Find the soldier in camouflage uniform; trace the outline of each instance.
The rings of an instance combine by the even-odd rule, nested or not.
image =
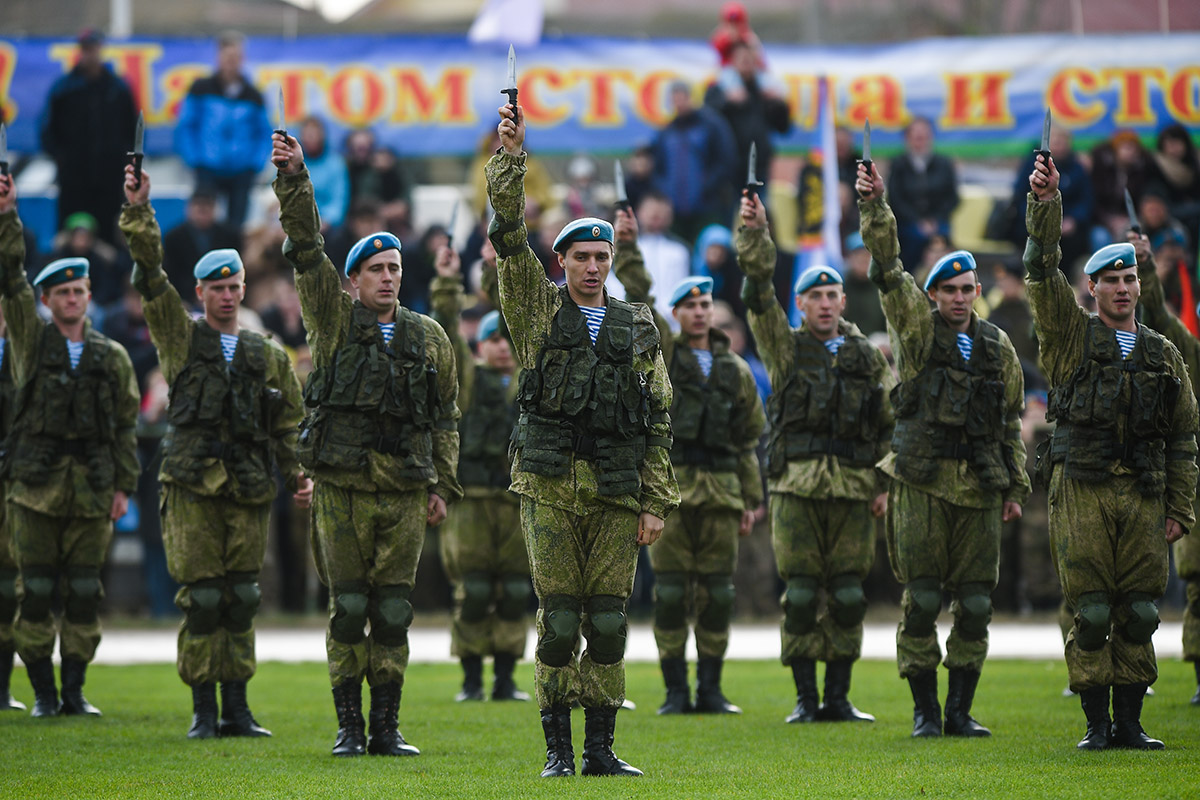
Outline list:
[[[399,733],[397,716],[409,653],[408,631],[413,614],[410,598],[427,525],[438,525],[445,517],[447,504],[463,494],[456,477],[459,438],[455,358],[452,345],[438,323],[397,303],[401,277],[400,241],[385,231],[364,237],[351,250],[343,272],[359,297],[344,292],[338,271],[326,255],[312,186],[297,139],[276,133],[271,161],[282,166],[274,183],[286,239],[283,251],[293,266],[314,366],[305,388],[306,417],[300,432],[298,454],[307,474],[314,478],[314,556],[320,579],[330,590],[327,654],[339,729],[333,752],[337,756],[419,754]],[[371,687],[370,742],[365,738],[361,686],[364,676]]]
[[[310,505],[313,484],[301,472],[295,454],[297,427],[302,417],[301,388],[285,349],[269,338],[238,326],[238,311],[245,292],[245,275],[237,250],[218,250],[205,254],[195,266],[196,296],[205,314],[195,321],[162,268],[162,238],[149,197],[151,178],[143,170],[139,185],[132,166],[128,166],[120,225],[135,261],[132,284],[142,297],[145,316],[170,393],[160,478],[163,488],[163,534],[170,574],[181,586],[175,602],[185,614],[179,633],[177,668],[183,682],[192,688],[194,717],[187,737],[270,736],[253,718],[246,700],[246,684],[256,671],[253,620],[261,600],[258,580],[267,544],[270,505],[276,494],[273,468],[276,464],[300,507]],[[217,719],[216,682],[221,684],[221,719]]]
[[[495,677],[491,699],[528,701],[530,695],[517,689],[513,677],[515,662],[524,654],[528,629],[526,613],[531,591],[528,554],[521,534],[518,497],[507,490],[510,482],[509,440],[517,418],[515,368],[510,342],[502,329],[499,311],[491,311],[480,320],[478,331],[479,361],[458,330],[464,295],[458,255],[448,246],[437,254],[431,291],[433,317],[442,325],[455,349],[462,417],[459,426],[460,445],[458,475],[465,497],[450,509],[440,537],[442,562],[454,588],[454,617],[451,632],[452,654],[460,658],[465,677],[458,701],[483,700],[482,658],[493,655]]]
[[[87,259],[61,259],[48,265],[34,280],[51,315],[49,324],[38,318],[34,291],[26,279],[24,242],[11,177],[0,176],[0,302],[8,327],[8,344],[16,393],[15,417],[8,441],[10,486],[8,512],[23,590],[14,631],[17,651],[25,664],[36,697],[32,715],[45,718],[59,713],[100,715],[82,694],[87,668],[100,641],[99,605],[103,595],[100,573],[112,534],[112,522],[124,516],[139,476],[135,429],[140,399],[130,358],[122,346],[95,331],[85,314],[90,297]],[[56,637],[60,639],[62,698],[60,706],[51,659]],[[56,588],[61,590],[63,614],[58,632],[52,612]]]
[[[861,232],[872,257],[869,274],[881,291],[901,383],[891,394],[896,423],[891,452],[879,466],[894,479],[889,493],[887,525],[888,552],[896,578],[904,585],[903,616],[897,635],[899,672],[909,682],[914,701],[914,737],[940,736],[943,730],[936,672],[941,653],[935,629],[944,591],[950,593],[954,624],[948,640],[945,664],[949,673],[944,732],[951,736],[987,736],[991,733],[969,715],[987,651],[992,592],[998,581],[1001,522],[1019,519],[1030,490],[1021,425],[1024,397],[1021,364],[1007,335],[971,310],[979,289],[973,256],[964,251],[952,252],[935,263],[922,292],[899,262],[896,219],[883,197],[883,182],[874,166],[860,165],[856,187],[860,196]]]
[[[1060,269],[1061,199],[1054,161],[1038,155],[1032,175],[1026,222],[1029,236],[1024,258],[1031,303],[1040,343],[1040,364],[1052,388],[1047,414],[1056,424],[1051,438],[1039,446],[1039,477],[1049,480],[1050,535],[1066,602],[1076,611],[1065,651],[1071,688],[1080,694],[1088,729],[1078,748],[1096,750],[1114,747],[1161,750],[1164,743],[1146,736],[1139,718],[1146,689],[1158,677],[1152,637],[1160,621],[1155,599],[1164,592],[1168,574],[1168,545],[1184,535],[1195,522],[1197,401],[1187,382],[1187,367],[1178,349],[1160,334],[1136,322],[1134,314],[1140,291],[1133,244],[1112,244],[1096,252],[1084,267],[1098,313],[1085,313]],[[1108,716],[1111,686],[1113,719]]]
[[[848,699],[852,665],[860,656],[867,603],[863,584],[875,557],[875,518],[882,517],[887,509],[887,477],[874,466],[887,452],[894,424],[888,394],[896,382],[884,356],[852,323],[841,318],[845,303],[841,275],[827,267],[811,267],[800,276],[794,288],[795,301],[806,317],[800,329],[792,329],[774,290],[775,251],[762,202],[749,192],[742,202],[737,244],[739,265],[747,276],[743,291],[749,313],[749,322],[774,388],[768,402],[771,424],[768,452],[772,531],[778,568],[786,587],[782,599],[781,660],[792,669],[798,701],[787,722],[838,721],[874,721],[874,717],[857,710]],[[814,662],[826,661],[824,702],[819,705]]]
[[[653,544],[680,498],[669,458],[671,389],[657,331],[648,308],[609,298],[603,288],[613,257],[613,228],[602,220],[587,218],[567,224],[553,246],[568,281],[562,289],[553,284],[529,246],[524,222],[525,126],[520,106],[499,108],[502,149],[485,165],[489,196],[496,213],[488,232],[498,254],[501,305],[522,373],[518,395],[521,412],[514,438],[513,490],[521,496],[521,518],[539,605],[537,616],[536,689],[547,746],[546,778],[575,774],[570,725],[570,705],[577,699],[586,711],[583,775],[641,775],[640,771],[614,756],[612,749],[616,715],[624,699],[625,604],[633,586],[638,545]],[[588,647],[578,659],[573,650],[582,631]]]
[[[741,713],[741,709],[727,701],[721,689],[721,676],[735,601],[733,574],[737,564],[738,537],[750,535],[763,492],[756,448],[766,420],[753,377],[746,362],[730,350],[728,335],[713,326],[712,278],[686,278],[672,289],[670,298],[681,332],[674,336],[666,319],[655,310],[650,276],[637,243],[637,222],[632,212],[618,208],[615,230],[617,253],[614,269],[626,290],[627,301],[645,303],[654,315],[673,389],[671,415],[673,434],[672,458],[682,502],[664,528],[662,538],[648,550],[655,577],[655,633],[667,696],[657,713]],[[685,655],[689,606],[695,604],[695,634],[698,653],[696,699],[694,706],[689,695]]]
[[[12,697],[10,691],[10,681],[15,652],[12,623],[18,608],[17,587],[18,569],[12,544],[11,518],[7,510],[7,441],[15,408],[15,394],[12,376],[11,359],[7,345],[6,333],[2,314],[0,314],[0,710],[26,710],[26,706]]]

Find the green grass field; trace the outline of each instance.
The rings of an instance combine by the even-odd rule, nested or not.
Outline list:
[[[1147,700],[1143,720],[1149,732],[1167,742],[1166,752],[1077,753],[1073,746],[1084,730],[1078,700],[1061,698],[1066,668],[1059,662],[996,661],[988,663],[974,711],[996,734],[989,740],[911,740],[911,696],[890,662],[860,663],[851,696],[858,706],[877,715],[877,724],[784,725],[793,701],[790,673],[775,662],[732,662],[726,667],[726,693],[747,712],[739,717],[657,717],[653,711],[661,700],[661,679],[655,664],[629,666],[629,694],[640,706],[619,716],[615,752],[646,772],[644,779],[539,779],[545,749],[534,704],[456,704],[452,699],[461,677],[456,665],[415,665],[410,668],[401,715],[401,731],[423,751],[419,758],[338,760],[328,755],[336,726],[324,666],[265,663],[250,686],[250,702],[260,722],[274,731],[274,739],[189,741],[183,736],[190,721],[190,695],[170,665],[91,668],[86,695],[106,713],[102,719],[35,720],[16,712],[0,714],[0,798],[183,797],[359,797],[631,797],[644,798],[773,797],[913,797],[1196,798],[1200,793],[1200,709],[1187,703],[1195,688],[1191,665],[1164,662],[1156,696]],[[15,696],[28,703],[32,698],[22,670],[14,671]],[[525,664],[517,674],[522,687],[531,688],[533,668]],[[574,714],[577,754],[581,748],[583,716]]]

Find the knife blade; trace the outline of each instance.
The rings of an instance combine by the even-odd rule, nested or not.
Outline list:
[[[510,44],[508,55],[507,68],[507,88],[502,89],[500,93],[508,96],[509,102],[508,104],[515,109],[518,101],[518,94],[516,72],[516,59],[514,46]]]
[[[286,128],[286,115],[283,89],[281,85],[278,90],[277,103],[277,126],[274,132],[283,136],[285,140],[289,138]],[[286,167],[288,163],[286,160],[276,160],[272,163],[280,170]]]
[[[142,166],[144,155],[144,116],[140,111],[139,113],[135,129],[133,149],[127,155],[135,171],[135,190],[140,190],[142,183]]]
[[[631,212],[631,205],[627,194],[622,164],[619,159],[614,162],[614,179],[616,195],[616,200],[615,204],[616,208],[627,212]]]

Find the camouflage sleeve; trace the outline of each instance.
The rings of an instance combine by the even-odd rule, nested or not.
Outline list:
[[[735,405],[740,411],[736,418],[737,424],[731,437],[741,450],[737,468],[744,510],[753,510],[762,504],[764,498],[761,471],[757,451],[757,446],[765,426],[765,414],[757,390],[753,375],[745,361],[738,357],[739,389]]]
[[[495,215],[489,227],[489,236],[497,252],[499,288],[502,313],[513,340],[515,358],[521,367],[532,368],[559,304],[558,288],[546,277],[545,270],[528,244],[528,235],[524,221],[525,200],[523,183],[527,154],[514,157],[501,151],[493,156],[485,166],[488,191]]]
[[[651,312],[659,335],[664,361],[670,365],[673,354],[674,340],[669,323],[655,307],[655,299],[651,294],[652,278],[645,266],[644,257],[636,243],[618,242],[613,270],[626,292],[626,301],[645,304]]]
[[[1196,524],[1193,505],[1196,494],[1198,471],[1196,434],[1200,424],[1196,395],[1186,389],[1189,385],[1187,368],[1179,351],[1168,342],[1166,351],[1170,372],[1182,382],[1172,418],[1171,433],[1167,443],[1166,480],[1165,504],[1167,517],[1181,523],[1187,532]]]
[[[485,262],[482,266],[480,281],[480,287],[487,299],[488,304],[494,309],[500,309],[500,304],[498,270],[495,266],[488,266]]]
[[[891,392],[897,383],[896,377],[882,352],[877,348],[873,348],[876,365],[875,375],[883,389],[879,419],[880,423],[876,451],[876,464],[889,454],[895,424],[894,411],[890,401]],[[884,471],[877,469],[875,473],[876,477],[876,495],[888,491],[890,478]]]
[[[135,205],[124,204],[120,214],[119,225],[127,241],[134,264],[131,280],[132,285],[146,301],[160,296],[170,284],[162,267],[163,259],[162,237],[153,206],[148,202]]]
[[[860,218],[860,232],[866,246],[872,257],[869,273],[871,279],[877,286],[881,293],[886,293],[898,287],[903,268],[899,260],[899,247],[897,222],[891,208],[883,198],[858,199]]]
[[[115,440],[113,444],[114,468],[114,489],[131,496],[136,492],[140,470],[137,454],[136,427],[141,398],[132,363],[125,349],[117,343],[111,341],[110,351],[115,362],[118,385],[114,412],[115,422]]]
[[[22,223],[14,209],[0,216],[0,307],[3,311],[13,362],[13,378],[18,385],[23,384],[33,367],[43,323],[37,314],[34,292],[25,275],[25,248]]]
[[[1044,280],[1058,269],[1062,256],[1059,244],[1061,237],[1062,215],[1062,196],[1058,191],[1050,200],[1041,201],[1031,192],[1027,194],[1026,225],[1028,236],[1023,258],[1030,282],[1039,282]]]
[[[463,305],[463,291],[461,279],[455,277],[451,278],[436,276],[431,283],[431,306],[432,316],[446,334],[454,351],[458,382],[458,402],[461,407],[469,407],[475,367],[473,354],[468,343],[461,334],[459,323]]]
[[[271,430],[271,451],[289,492],[294,492],[298,487],[298,476],[302,471],[296,453],[298,427],[304,413],[301,384],[287,352],[272,340],[268,340],[267,346],[270,358],[270,372],[267,384],[281,393],[280,410],[272,421]]]
[[[1146,261],[1139,264],[1139,276],[1141,284],[1141,293],[1139,299],[1139,307],[1142,312],[1142,321],[1168,339],[1180,352],[1187,367],[1193,392],[1200,395],[1200,342],[1171,310],[1166,302],[1161,282],[1157,276],[1156,263],[1151,253]]]
[[[776,263],[776,249],[767,229],[753,229],[741,225],[736,234],[737,263],[747,277],[741,294],[748,308],[748,322],[773,386],[778,388],[791,372],[795,356],[793,336],[786,312],[775,295],[773,276]]]
[[[648,373],[651,422],[645,456],[640,469],[641,491],[639,499],[641,510],[665,520],[679,504],[680,497],[670,458],[671,428],[669,410],[672,400],[672,387],[667,374],[667,370],[660,348],[655,348],[653,361]]]
[[[433,452],[434,464],[437,474],[437,484],[429,490],[449,503],[462,497],[463,491],[457,479],[459,448],[458,421],[461,413],[457,404],[458,384],[454,350],[447,335],[440,325],[430,318],[425,317],[426,341],[438,373],[437,384],[441,411],[433,432]]]
[[[1060,193],[1046,201],[1039,201],[1030,193],[1025,223],[1029,234],[1023,260],[1027,270],[1026,284],[1039,346],[1039,365],[1052,386],[1065,382],[1082,358],[1082,338],[1089,316],[1078,304],[1075,295],[1064,274],[1057,268],[1061,255],[1058,246],[1061,230],[1062,209]]]
[[[1026,468],[1027,459],[1025,443],[1022,437],[1022,419],[1024,411],[1024,381],[1019,359],[1007,335],[1000,331],[1004,345],[1003,379],[1005,391],[1005,439],[1004,446],[1008,460],[1008,467],[1013,479],[1012,485],[1005,491],[1003,500],[1024,505],[1030,496],[1032,489],[1028,472]]]

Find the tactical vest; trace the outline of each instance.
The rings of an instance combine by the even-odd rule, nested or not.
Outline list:
[[[15,409],[15,386],[12,379],[11,358],[11,342],[6,342],[3,359],[0,363],[0,480],[6,479],[8,475],[9,461],[9,441]]]
[[[271,468],[270,431],[285,402],[281,392],[267,385],[267,360],[265,339],[259,334],[246,330],[240,331],[233,361],[226,363],[219,332],[204,322],[194,325],[188,359],[170,388],[167,416],[168,428],[163,444],[163,475],[185,485],[200,484],[211,459],[218,459],[233,480],[231,495],[238,500],[258,499],[271,494],[274,486]]]
[[[517,408],[507,397],[508,389],[502,373],[484,366],[475,368],[471,402],[459,421],[459,455],[457,476],[461,485],[466,486],[507,488],[510,483],[509,443],[517,420]]]
[[[438,388],[436,367],[427,359],[425,329],[420,315],[399,306],[392,338],[386,344],[378,325],[378,315],[355,300],[344,343],[335,353],[331,363],[317,368],[307,380],[304,397],[308,413],[301,427],[297,454],[307,470],[319,468],[366,469],[370,450],[392,456],[400,462],[396,475],[414,481],[437,480],[433,459],[432,431],[443,414]]]
[[[736,471],[739,452],[732,440],[731,433],[740,386],[740,375],[736,357],[727,352],[714,353],[709,377],[705,379],[697,358],[690,348],[683,345],[675,347],[669,370],[673,391],[673,401],[670,411],[673,439],[671,454],[672,464],[698,466],[713,471]]]
[[[1006,448],[1004,365],[1005,348],[1000,329],[985,320],[977,320],[970,362],[964,359],[958,347],[955,331],[934,311],[934,338],[928,361],[917,376],[896,386],[891,397],[896,419],[892,445],[897,473],[904,479],[918,484],[927,483],[935,477],[939,459],[967,460],[982,488],[991,491],[1000,491],[1010,487],[1016,469],[1024,469],[1024,465],[1011,464],[1011,455]]]
[[[568,474],[572,456],[592,460],[601,496],[636,494],[641,486],[639,469],[645,454],[652,417],[649,411],[649,392],[646,376],[634,369],[634,309],[627,303],[609,298],[606,315],[593,348],[583,315],[564,287],[561,291],[562,304],[552,321],[550,333],[537,357],[536,368],[522,371],[518,395],[520,415],[513,437],[513,449],[520,453],[521,470],[540,475],[559,476]],[[671,442],[650,442],[669,448]]]
[[[46,485],[59,458],[69,455],[86,466],[88,483],[95,492],[112,491],[115,479],[115,463],[112,450],[115,439],[116,392],[121,388],[116,370],[111,368],[111,342],[93,329],[88,331],[78,367],[72,371],[66,340],[54,324],[46,324],[43,328],[31,377],[19,390],[11,440],[11,477],[32,486]]]
[[[794,331],[795,366],[779,391],[773,392],[767,403],[770,422],[767,473],[772,477],[782,476],[788,462],[834,455],[845,466],[857,468],[872,467],[876,460],[884,386],[875,376],[876,359],[873,348],[864,337],[847,336],[835,359],[822,342],[805,329]]]
[[[1137,474],[1139,492],[1145,496],[1161,495],[1165,488],[1165,461],[1190,458],[1187,454],[1169,453],[1167,440],[1182,381],[1167,372],[1164,339],[1139,323],[1137,344],[1127,359],[1123,358],[1114,332],[1094,315],[1086,328],[1084,358],[1067,382],[1053,388],[1048,397],[1047,420],[1056,422],[1050,443],[1051,463],[1063,462],[1068,478],[1089,482],[1103,480],[1111,475],[1116,462]]]

